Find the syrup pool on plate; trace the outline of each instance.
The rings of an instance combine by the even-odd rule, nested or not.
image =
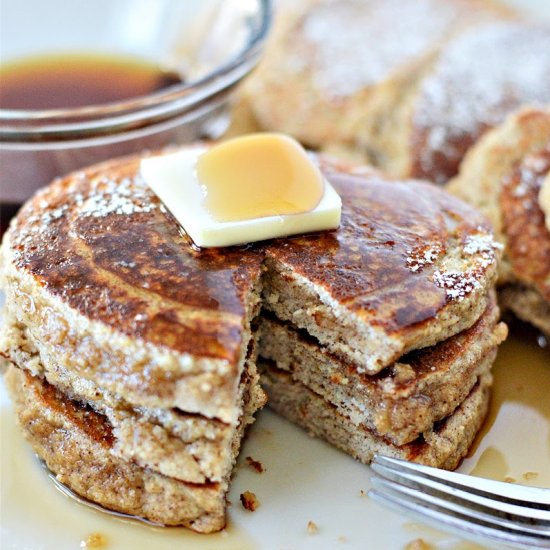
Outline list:
[[[550,488],[550,348],[538,346],[536,332],[517,326],[512,329],[509,339],[500,346],[497,359],[493,367],[494,383],[489,414],[470,454],[461,467],[461,471],[482,477],[519,484]],[[545,344],[544,338],[539,336],[540,342]]]

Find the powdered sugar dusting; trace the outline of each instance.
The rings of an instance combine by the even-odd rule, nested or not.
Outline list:
[[[311,10],[304,22],[302,32],[303,38],[313,53],[314,81],[317,87],[330,97],[345,97],[388,77],[401,66],[424,54],[447,33],[449,27],[458,14],[455,6],[435,0],[420,0],[404,2],[400,0],[325,0]],[[297,73],[309,67],[311,59],[297,51],[295,56],[287,62]]]
[[[437,260],[442,251],[442,247],[438,244],[430,246],[423,246],[407,251],[407,256],[406,261],[408,269],[413,273],[421,271],[426,265],[431,265]]]
[[[503,244],[496,242],[491,234],[482,233],[478,233],[467,237],[464,246],[463,251],[465,255],[475,256],[475,262],[483,268],[487,268],[496,261],[496,250],[503,250]]]
[[[467,236],[463,244],[460,258],[466,260],[467,269],[459,269],[455,267],[446,269],[442,267],[434,272],[432,277],[435,284],[441,288],[445,289],[448,299],[457,301],[461,301],[474,291],[483,288],[481,281],[487,279],[487,269],[491,266],[496,264],[497,258],[497,251],[502,250],[502,245],[494,240],[493,236],[479,228],[477,232]],[[455,266],[458,259],[453,259]]]
[[[20,218],[24,221],[12,235],[12,245],[15,262],[23,261],[31,255],[40,253],[45,250],[54,250],[57,245],[57,241],[61,228],[70,224],[78,217],[87,217],[100,218],[110,215],[130,216],[135,214],[151,212],[158,207],[158,203],[146,184],[139,177],[114,179],[106,176],[97,176],[89,181],[87,175],[83,172],[72,174],[70,183],[58,182],[63,187],[47,187],[38,194],[35,199],[24,206]],[[71,261],[60,254],[57,266]]]
[[[458,161],[464,152],[464,139],[473,141],[480,132],[501,122],[508,113],[525,103],[542,103],[549,100],[550,80],[550,29],[507,23],[494,23],[471,30],[450,43],[444,50],[433,72],[422,84],[420,100],[414,117],[414,126],[427,133],[426,142],[420,154],[419,161],[423,170],[439,181],[447,179],[445,174],[433,174],[435,155]]]
[[[449,299],[459,301],[463,299],[474,290],[481,288],[481,284],[474,275],[459,271],[447,271],[445,272],[438,270],[433,273],[433,279],[437,286],[445,289]]]
[[[511,189],[512,194],[515,198],[524,199],[522,203],[525,210],[535,210],[541,207],[540,199],[539,195],[544,179],[548,172],[548,154],[550,151],[550,142],[543,149],[526,156],[518,167],[519,173],[512,172],[503,179],[503,185]]]
[[[117,181],[107,178],[102,177],[94,181],[92,186],[93,192],[85,200],[83,199],[77,204],[80,208],[80,216],[102,217],[112,214],[129,216],[133,214],[150,212],[158,206],[151,201],[151,196],[147,193],[145,184],[140,183],[139,178],[127,178]]]

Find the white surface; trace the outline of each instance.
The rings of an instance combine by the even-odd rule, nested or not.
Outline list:
[[[147,158],[141,162],[141,174],[144,180],[152,189],[198,247],[222,247],[248,243],[267,239],[337,228],[340,222],[341,199],[329,182],[325,180],[325,192],[319,204],[312,210],[301,214],[270,216],[234,222],[216,222],[204,206],[204,197],[200,183],[196,176],[196,165],[198,157],[208,148],[197,147],[182,150],[171,154]]]

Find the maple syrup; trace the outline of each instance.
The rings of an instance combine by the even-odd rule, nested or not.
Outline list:
[[[511,335],[500,347],[497,359],[492,369],[495,381],[492,393],[489,415],[461,469],[465,473],[500,481],[550,488],[550,399],[550,348],[538,345],[536,331],[519,324],[514,324]]]
[[[320,171],[300,144],[290,137],[273,133],[260,133],[232,139],[210,149],[199,157],[197,164],[197,176],[205,195],[205,206],[215,220],[219,222],[227,222],[247,220],[271,216],[280,216],[311,211],[319,204],[324,192],[324,180]]]
[[[98,105],[127,100],[159,91],[167,87],[184,82],[181,76],[174,72],[166,71],[154,64],[134,57],[82,54],[57,54],[25,58],[0,65],[0,109],[32,110],[53,109],[62,109]],[[10,220],[22,205],[0,195],[0,238],[6,230]],[[50,163],[41,170],[42,175],[53,168],[56,163]],[[1,185],[13,185],[6,175],[6,179]],[[60,174],[55,169],[51,177]],[[4,163],[4,171],[8,167]],[[9,196],[16,194],[12,191]]]
[[[155,64],[133,57],[81,54],[59,54],[33,57],[7,63],[0,66],[0,109],[38,110],[45,109],[62,109],[102,104],[121,101],[149,94],[183,82],[182,77],[176,73],[163,70]]]

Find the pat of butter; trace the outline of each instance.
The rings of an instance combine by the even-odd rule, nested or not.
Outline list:
[[[221,222],[215,220],[205,205],[205,197],[196,173],[198,158],[209,149],[205,147],[190,147],[171,154],[143,159],[141,163],[141,171],[142,177],[184,229],[195,244],[200,247],[220,247],[236,245],[291,235],[335,229],[339,226],[341,214],[341,199],[329,182],[324,180],[324,192],[316,207],[306,212],[285,215],[267,216],[242,220]]]
[[[545,223],[548,230],[550,231],[550,172],[546,177],[542,184],[541,189],[539,195],[539,203],[542,210],[545,215]]]

